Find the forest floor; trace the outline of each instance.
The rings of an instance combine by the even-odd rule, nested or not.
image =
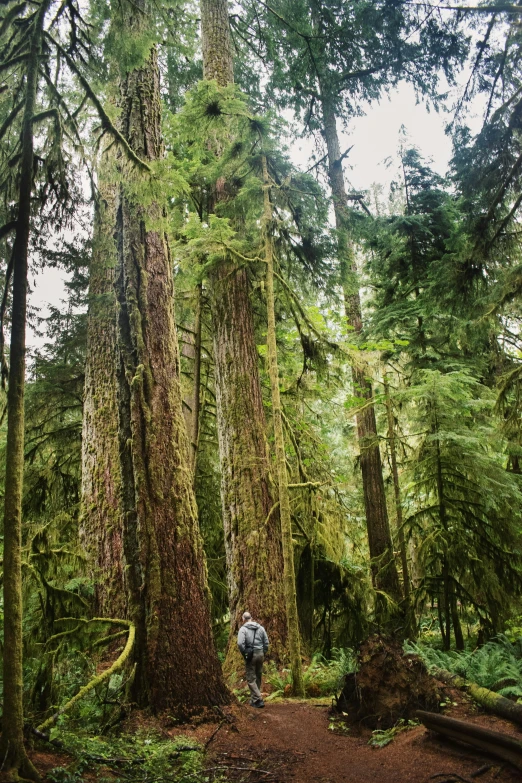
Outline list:
[[[374,748],[368,745],[372,731],[352,728],[343,734],[330,730],[331,722],[328,708],[322,705],[314,706],[314,702],[285,701],[277,703],[268,702],[264,710],[242,707],[234,709],[236,723],[222,728],[209,746],[209,766],[229,766],[228,779],[253,783],[264,779],[271,783],[360,783],[422,783],[450,778],[452,774],[470,781],[479,769],[484,771],[476,779],[486,783],[505,783],[521,779],[519,773],[470,748],[447,741],[419,726],[401,732],[384,748]],[[461,705],[446,714],[477,723],[493,730],[504,732],[522,740],[522,732],[511,724],[491,716],[472,712],[473,706]],[[239,767],[250,767],[248,773]]]
[[[458,781],[486,783],[511,783],[522,778],[515,770],[466,746],[447,741],[418,725],[401,732],[384,748],[373,748],[367,744],[372,735],[370,730],[353,726],[341,732],[331,729],[332,719],[324,700],[285,700],[268,702],[262,711],[239,703],[221,712],[220,722],[172,728],[167,731],[173,737],[183,735],[197,741],[206,747],[205,774],[194,776],[193,780],[225,780],[244,783],[371,783],[440,783],[447,781]],[[452,691],[450,697],[454,704],[445,714],[509,734],[522,740],[522,731],[510,723],[480,712],[459,691]],[[64,758],[41,750],[32,754],[33,760],[43,774],[53,766],[64,763]],[[90,781],[97,780],[92,773],[83,778]]]

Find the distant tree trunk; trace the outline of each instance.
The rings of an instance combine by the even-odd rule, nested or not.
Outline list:
[[[397,532],[402,569],[403,583],[405,626],[405,635],[411,638],[415,636],[415,620],[413,608],[410,598],[411,592],[410,578],[408,566],[406,541],[404,535],[401,496],[397,460],[395,425],[387,373],[385,371],[384,376],[385,401],[388,423],[388,440],[391,462],[395,501]]]
[[[82,508],[80,534],[89,558],[89,566],[95,586],[95,615],[126,618],[126,595],[123,554],[123,520],[121,502],[121,478],[119,462],[117,384],[115,359],[117,348],[116,302],[114,288],[114,272],[116,264],[116,245],[114,239],[114,228],[116,216],[116,186],[107,182],[102,171],[108,160],[104,156],[100,162],[99,197],[96,206],[93,245],[89,279],[89,301],[82,437]]]
[[[187,434],[182,409],[178,346],[173,310],[172,266],[167,243],[161,227],[163,212],[155,202],[141,207],[138,197],[127,194],[122,186],[117,219],[118,253],[117,293],[119,304],[119,331],[121,361],[118,373],[122,491],[124,506],[124,542],[129,584],[129,616],[137,624],[136,674],[133,698],[142,706],[149,705],[155,711],[168,709],[178,715],[229,702],[211,632],[209,598],[204,555],[198,525]],[[161,110],[157,55],[154,48],[143,66],[128,72],[121,85],[121,130],[133,151],[145,162],[160,158],[163,153],[160,122]]]
[[[446,552],[442,556],[442,581],[443,603],[443,613],[445,621],[445,631],[440,627],[445,651],[451,648],[451,590],[449,565]],[[435,414],[433,433],[435,436],[437,477],[436,475],[437,495],[440,520],[443,530],[447,532],[448,528],[447,523],[446,503],[445,499],[440,445],[437,415]],[[442,623],[442,615],[439,609],[439,622]]]
[[[366,517],[374,589],[387,593],[394,601],[400,602],[402,598],[393,550],[393,545],[389,525],[375,412],[372,401],[372,385],[367,376],[367,369],[353,364],[352,369],[354,393],[364,401],[364,409],[356,416]],[[327,95],[323,94],[321,101],[324,131],[327,147],[330,183],[332,191],[338,240],[338,248],[344,292],[345,310],[348,323],[357,335],[362,331],[362,317],[357,272],[349,246],[348,229],[347,198],[335,115]],[[382,621],[386,614],[386,603],[377,598],[377,617]]]
[[[192,469],[195,481],[197,465],[197,455],[199,443],[200,421],[201,381],[202,339],[202,285],[200,282],[196,288],[195,334],[194,355],[193,407],[192,411],[191,442],[191,459]]]
[[[463,633],[458,611],[457,595],[454,592],[451,596],[451,614],[456,646],[457,651],[463,651],[465,648]]]
[[[287,630],[282,578],[283,566],[279,512],[274,502],[270,480],[266,436],[266,421],[263,407],[251,302],[251,289],[247,271],[227,260],[212,272],[209,280],[215,368],[217,419],[221,472],[221,485],[231,624],[231,631],[225,668],[234,671],[240,662],[236,650],[235,635],[240,624],[242,611],[247,610],[267,628],[274,655],[281,658],[286,646]],[[227,0],[201,0],[203,59],[204,77],[225,86],[234,80]]]
[[[262,157],[264,202],[263,223],[266,269],[267,327],[267,348],[269,372],[271,387],[272,409],[280,508],[281,534],[283,551],[285,604],[288,627],[288,644],[292,677],[292,687],[294,695],[304,697],[304,684],[302,670],[294,561],[292,526],[281,406],[277,352],[275,317],[274,270],[273,248],[271,235],[272,211],[270,200],[270,185],[266,157]]]
[[[8,405],[4,510],[3,592],[4,602],[3,675],[3,715],[0,754],[3,769],[13,781],[23,778],[39,781],[39,775],[26,754],[23,738],[23,680],[22,581],[21,558],[22,536],[22,504],[24,465],[24,409],[28,256],[34,164],[33,118],[35,111],[44,18],[49,6],[48,0],[43,0],[33,16],[26,66],[25,101],[22,125],[22,140],[19,180],[17,226],[13,249],[13,286],[9,372],[7,400]]]
[[[400,486],[397,462],[396,443],[395,426],[391,399],[388,378],[385,372],[384,377],[385,403],[387,412],[388,426],[388,440],[390,453],[394,491],[397,526],[397,531],[401,560],[403,579],[403,589],[406,602],[409,602],[410,594],[410,581],[407,557],[406,545],[404,536],[402,508]]]

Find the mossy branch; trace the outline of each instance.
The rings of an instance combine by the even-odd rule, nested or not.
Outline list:
[[[99,622],[117,625],[124,625],[128,627],[128,638],[124,649],[115,662],[106,670],[92,679],[92,680],[79,690],[77,694],[58,710],[58,711],[37,727],[37,731],[43,731],[52,726],[61,715],[68,711],[81,699],[96,687],[109,678],[116,672],[122,668],[128,659],[134,645],[135,635],[135,627],[133,623],[129,621],[117,619],[99,618],[94,618],[91,620],[86,620],[81,622],[90,623]],[[65,619],[73,619],[71,618],[62,618]]]
[[[72,58],[48,32],[47,37],[61,54],[66,61],[70,69],[77,77],[83,89],[95,108],[100,118],[103,128],[111,134],[118,142],[124,150],[130,160],[143,170],[151,172],[150,166],[137,155],[132,149],[126,140],[114,125],[105,111],[100,101],[87,80],[83,75]]]

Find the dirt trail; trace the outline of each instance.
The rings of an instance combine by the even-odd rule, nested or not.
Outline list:
[[[328,708],[313,706],[313,702],[288,702],[268,704],[263,711],[244,706],[233,709],[235,724],[224,724],[209,744],[209,766],[227,767],[229,779],[250,783],[265,780],[269,783],[381,783],[424,783],[439,773],[456,773],[471,782],[471,774],[488,764],[493,766],[476,779],[481,783],[512,783],[521,778],[513,771],[471,749],[442,740],[419,726],[401,733],[385,748],[375,749],[367,745],[371,733],[365,730],[358,736],[336,734],[329,730]],[[522,738],[522,733],[510,724],[490,716],[463,714],[463,710],[455,710],[452,715]]]

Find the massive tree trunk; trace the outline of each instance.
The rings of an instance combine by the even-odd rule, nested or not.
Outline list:
[[[247,271],[230,261],[220,265],[211,275],[209,283],[212,318],[219,448],[222,482],[222,499],[231,622],[231,634],[225,667],[232,670],[239,661],[235,657],[235,634],[240,624],[242,611],[247,610],[267,628],[274,655],[279,658],[285,650],[287,633],[282,579],[283,567],[279,513],[272,495],[266,437],[266,421],[263,407],[251,302],[251,289]],[[204,77],[225,86],[233,81],[233,70],[227,0],[201,0]]]
[[[271,388],[272,410],[280,507],[281,531],[284,566],[284,586],[288,631],[288,642],[293,692],[295,696],[305,697],[302,671],[294,562],[292,526],[283,426],[279,384],[279,376],[276,339],[273,248],[271,232],[272,218],[272,209],[270,199],[270,185],[266,157],[263,155],[263,182],[264,202],[263,225],[266,266],[267,330],[267,351]]]
[[[373,585],[379,592],[385,593],[398,603],[402,598],[394,555],[387,510],[380,451],[374,406],[372,402],[372,385],[366,367],[354,363],[352,370],[354,394],[363,400],[363,406],[356,418],[364,496]],[[325,140],[327,144],[330,183],[333,197],[338,243],[338,248],[344,294],[346,319],[357,336],[362,330],[362,315],[357,272],[348,237],[348,225],[347,198],[334,110],[327,94],[323,93],[321,102]],[[378,615],[383,619],[385,612],[385,606],[381,598],[377,602]]]
[[[3,592],[4,602],[3,675],[3,716],[0,749],[2,767],[13,781],[22,778],[38,780],[39,776],[26,754],[23,739],[23,678],[22,585],[21,553],[22,541],[22,503],[24,464],[24,411],[28,256],[34,164],[33,118],[35,110],[44,19],[49,3],[44,0],[34,14],[26,67],[25,102],[22,126],[22,146],[19,179],[18,208],[16,231],[13,249],[13,287],[9,374],[7,400],[8,405],[4,510]]]
[[[168,709],[179,715],[229,701],[212,637],[205,560],[198,525],[187,434],[182,409],[178,346],[173,311],[173,278],[167,242],[162,229],[163,210],[154,202],[141,206],[138,196],[121,188],[117,219],[118,267],[116,286],[119,304],[119,332],[121,359],[118,373],[122,491],[124,510],[124,546],[129,588],[129,614],[137,626],[134,697],[140,705],[150,705],[154,711]],[[122,133],[133,151],[145,162],[162,157],[161,112],[157,55],[154,48],[143,66],[128,72],[121,85]]]
[[[123,555],[123,521],[121,503],[121,477],[119,464],[117,386],[115,359],[117,348],[116,302],[114,290],[114,271],[116,264],[116,246],[114,240],[114,228],[116,216],[116,187],[109,184],[101,173],[96,208],[92,259],[90,264],[88,327],[82,437],[82,493],[81,538],[89,557],[89,567],[95,586],[95,615],[107,617],[126,617],[126,597]],[[100,162],[100,170],[106,165],[105,155]]]

